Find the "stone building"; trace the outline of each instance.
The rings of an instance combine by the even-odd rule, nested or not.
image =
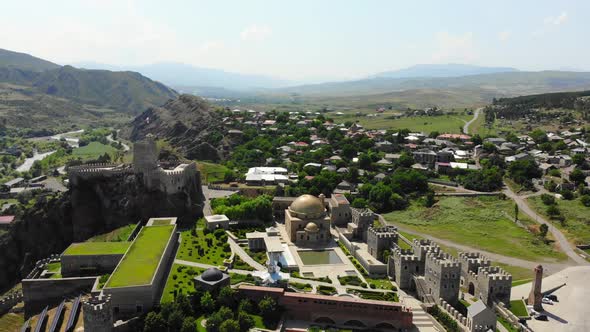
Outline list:
[[[486,332],[492,330],[492,331],[496,330],[496,322],[497,320],[496,315],[493,310],[488,307],[480,300],[474,303],[467,308],[467,320],[468,326],[472,332]]]
[[[388,275],[394,279],[400,288],[413,290],[416,286],[411,283],[414,276],[424,276],[425,270],[426,254],[430,252],[439,253],[440,249],[437,244],[427,239],[414,239],[412,245],[412,249],[401,249],[399,246],[395,245],[391,248],[392,253],[388,261]]]
[[[367,235],[367,241],[368,251],[370,255],[379,260],[382,260],[383,251],[392,248],[394,244],[397,244],[398,238],[397,228],[393,226],[389,226],[385,227],[377,228],[369,227]]]
[[[200,275],[194,278],[195,288],[201,289],[205,291],[214,291],[218,290],[223,287],[230,285],[230,279],[229,275],[223,272],[216,268],[209,268]]]
[[[290,241],[298,245],[305,246],[311,246],[328,242],[330,238],[330,218],[327,213],[324,204],[324,196],[316,197],[312,195],[305,194],[297,198],[293,202],[285,212],[285,226]]]
[[[351,217],[351,208],[349,202],[344,195],[340,194],[332,194],[329,200],[329,206],[331,221],[333,225],[338,226],[344,226],[350,221]]]
[[[491,261],[484,256],[478,253],[459,253],[459,260],[461,263],[461,285],[467,289],[468,293],[480,299],[488,306],[492,306],[494,302],[503,302],[508,307],[510,300],[512,276],[501,268],[495,266],[491,266]]]
[[[372,226],[375,219],[375,213],[367,208],[363,209],[351,208],[351,220],[347,226],[347,230],[351,233],[353,238],[365,241],[367,241],[367,232],[368,228]]]
[[[454,306],[458,301],[458,297],[460,286],[461,265],[460,262],[450,255],[442,252],[430,252],[426,254],[425,271],[424,277],[428,291],[435,299],[441,298]]]
[[[111,299],[110,295],[101,295],[103,294],[90,298],[82,303],[84,326],[84,331],[91,332],[109,332],[113,330],[113,313]]]

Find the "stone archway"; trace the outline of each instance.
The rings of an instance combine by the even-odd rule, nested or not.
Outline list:
[[[358,320],[350,320],[348,321],[347,321],[343,324],[345,325],[357,327],[366,327],[366,325],[362,322]]]
[[[336,324],[334,320],[328,317],[320,317],[314,320],[315,323],[324,324],[329,324],[334,325]]]
[[[468,293],[472,295],[475,295],[475,287],[473,282],[469,282],[468,289]]]

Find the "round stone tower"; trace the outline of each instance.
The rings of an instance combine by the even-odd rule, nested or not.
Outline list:
[[[102,294],[96,297],[92,297],[82,303],[84,322],[84,331],[89,332],[111,332],[113,329],[113,314],[110,295],[102,295]]]

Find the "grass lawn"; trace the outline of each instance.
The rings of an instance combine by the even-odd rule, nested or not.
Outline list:
[[[533,275],[533,271],[530,269],[517,266],[514,266],[501,263],[493,261],[492,265],[498,266],[502,268],[508,272],[513,276],[513,283],[520,280],[526,279],[530,279]]]
[[[498,315],[497,317],[497,321],[501,323],[509,332],[518,332],[518,331],[512,324],[502,317],[503,316]]]
[[[266,263],[267,259],[268,259],[265,251],[264,250],[258,251],[252,251],[247,248],[244,248],[245,252],[252,258],[257,262],[263,265]]]
[[[197,166],[199,170],[201,175],[201,179],[204,184],[215,182],[219,182],[224,180],[225,172],[229,170],[226,166],[218,164],[208,162],[198,161]]]
[[[533,279],[534,278],[530,278],[526,279],[516,280],[512,282],[512,287],[514,287],[531,282]]]
[[[8,313],[0,317],[0,332],[10,332],[19,331],[21,327],[24,323],[24,314],[20,313],[19,314],[13,313]]]
[[[135,228],[137,224],[130,224],[116,229],[107,233],[97,235],[87,240],[86,242],[112,242],[127,241],[127,240]]]
[[[201,316],[196,319],[197,331],[198,332],[207,332],[206,328],[205,327],[204,328],[202,323],[206,318],[205,316]]]
[[[363,285],[368,286],[357,276],[341,276],[337,278],[342,285],[348,285],[359,286]]]
[[[238,255],[235,255],[233,266],[234,269],[250,271],[254,271],[255,269],[242,260]]]
[[[135,285],[144,285],[150,283],[170,237],[175,226],[169,226],[158,226],[144,227],[138,235],[128,252],[119,264],[113,273],[106,287],[121,287]]]
[[[257,279],[260,280],[260,279],[255,277],[250,274],[245,275],[243,274],[233,273],[229,272],[230,277],[230,281],[232,285],[235,285],[241,282],[254,283],[255,283]]]
[[[427,208],[415,203],[405,210],[392,212],[384,215],[388,222],[402,225],[413,230],[458,243],[500,254],[534,261],[543,260],[544,258],[565,259],[565,255],[538,240],[533,234],[518,226],[509,219],[514,210],[514,204],[512,200],[502,200],[496,197],[481,197],[475,198],[453,197],[441,197],[435,206]],[[533,222],[521,216],[522,222],[526,224]]]
[[[586,244],[590,243],[590,208],[583,205],[578,198],[574,200],[556,200],[557,206],[565,218],[565,225],[558,221],[551,220],[546,213],[547,206],[544,204],[539,196],[527,198],[530,207],[540,214],[546,217],[546,219],[552,222],[554,226],[560,229],[569,240],[575,244]]]
[[[174,264],[171,269],[161,298],[161,303],[170,302],[174,302],[174,292],[176,291],[177,294],[184,294],[186,295],[190,292],[194,291],[194,287],[192,279],[196,276],[201,274],[204,270],[200,268],[176,264]]]
[[[82,243],[73,243],[65,250],[64,255],[95,255],[100,254],[104,255],[109,254],[124,254],[127,250],[131,244],[131,242],[86,242]]]
[[[349,117],[335,118],[336,122],[356,121],[358,120],[361,125],[367,129],[404,129],[406,128],[412,131],[418,131],[428,133],[435,131],[442,133],[460,133],[460,129],[464,126],[465,122],[462,120],[468,121],[474,116],[468,115],[451,114],[453,115],[431,116],[418,116],[404,117],[397,119],[390,118],[386,115],[375,117]]]
[[[372,289],[394,290],[396,290],[396,288],[391,282],[391,281],[385,278],[381,279],[374,279],[366,277],[366,281],[369,283],[369,287]],[[371,285],[375,285],[375,288],[371,287]]]
[[[524,302],[523,300],[512,300],[514,301],[510,301],[510,311],[516,315],[518,317],[528,317],[529,315]]]
[[[196,235],[193,235],[191,230],[182,231],[181,236],[182,240],[176,258],[183,260],[208,264],[213,265],[222,265],[224,260],[225,259],[231,257],[231,250],[226,242],[219,241],[212,233],[205,235],[202,229],[196,229]]]
[[[72,152],[73,157],[79,157],[85,160],[94,159],[98,158],[98,157],[107,153],[112,156],[114,155],[117,150],[113,147],[109,145],[105,145],[99,142],[93,141],[87,145],[79,148],[75,148]]]
[[[155,226],[170,225],[170,221],[171,223],[172,219],[155,219],[152,221],[152,225]]]
[[[312,290],[312,286],[310,284],[306,284],[294,282],[289,282],[289,286],[301,291],[309,292]]]
[[[321,285],[317,287],[317,289],[318,293],[324,295],[335,295],[337,292],[335,288],[331,286],[327,286]]]

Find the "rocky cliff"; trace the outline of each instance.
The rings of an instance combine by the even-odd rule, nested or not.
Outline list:
[[[187,95],[182,95],[178,98],[170,101],[160,107],[151,107],[133,120],[129,129],[123,135],[127,136],[134,141],[141,139],[149,133],[160,139],[165,139],[188,159],[207,160],[217,161],[225,156],[226,147],[231,143],[225,139],[221,121],[221,117],[206,100],[195,96]]]
[[[101,177],[85,180],[79,180],[69,191],[57,196],[51,195],[37,197],[35,205],[17,213],[18,218],[9,231],[0,236],[0,290],[10,286],[17,280],[25,276],[36,260],[60,253],[71,243],[83,241],[97,234],[103,233],[127,224],[146,220],[151,217],[176,216],[180,224],[195,220],[202,215],[203,199],[198,175],[185,192],[169,195],[157,190],[148,190],[144,187],[141,175],[127,174],[115,178]]]

